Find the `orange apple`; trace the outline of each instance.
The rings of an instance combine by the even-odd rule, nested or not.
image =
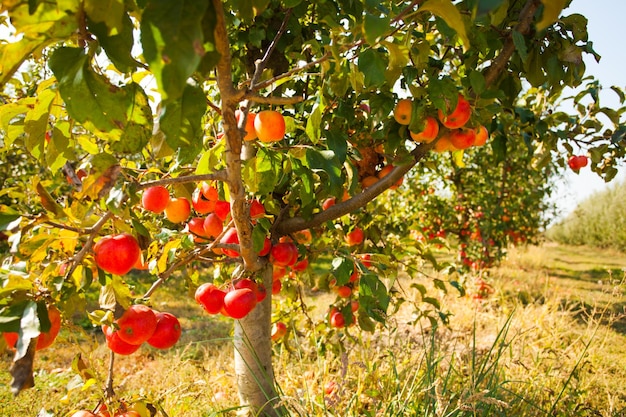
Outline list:
[[[379,179],[381,179],[388,175],[394,168],[394,166],[390,164],[384,166],[378,173],[377,175]],[[397,189],[403,182],[403,177],[401,177],[395,184],[389,187],[389,189]]]
[[[437,136],[439,132],[439,123],[434,117],[430,117],[430,116],[425,119],[424,124],[424,129],[420,132],[414,132],[410,131],[410,135],[413,140],[417,142],[422,142],[429,143],[434,140]]]
[[[411,121],[412,109],[412,100],[407,98],[399,100],[394,109],[393,112],[394,119],[400,124],[405,125],[409,125]]]
[[[475,142],[476,137],[476,133],[473,129],[460,128],[451,131],[449,137],[450,143],[457,149],[466,149],[472,146]]]
[[[469,102],[460,94],[459,94],[456,108],[451,112],[445,115],[441,110],[438,110],[438,115],[439,119],[446,128],[452,129],[456,129],[462,127],[469,121],[471,114],[471,107]]]
[[[244,129],[246,134],[243,139],[246,141],[251,141],[257,138],[257,134],[254,125],[254,121],[256,117],[256,113],[248,112]],[[238,125],[240,122],[245,113],[240,110],[235,110],[235,115]]]
[[[476,137],[475,139],[474,146],[480,146],[484,145],[487,141],[489,137],[489,133],[485,126],[479,125],[475,130]]]
[[[279,112],[272,110],[264,110],[257,114],[254,120],[254,127],[259,140],[266,143],[271,142],[279,141],[283,139],[285,134],[286,128],[284,117]]]
[[[172,198],[169,202],[165,209],[166,218],[170,221],[174,223],[180,223],[184,221],[189,217],[191,210],[191,206],[189,202],[186,198],[183,197],[179,198]]]

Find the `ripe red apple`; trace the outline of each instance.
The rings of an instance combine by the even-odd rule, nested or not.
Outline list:
[[[287,327],[285,323],[281,322],[277,322],[273,324],[271,334],[271,339],[272,341],[276,341],[280,339],[286,335],[287,331]]]
[[[257,303],[257,296],[250,288],[242,288],[240,289],[234,289],[225,294],[224,301],[224,309],[228,316],[236,319],[240,319],[246,316],[249,312],[253,310]]]
[[[331,327],[337,328],[341,328],[345,327],[345,319],[342,313],[338,311],[336,311],[331,314],[330,319],[330,323]]]
[[[211,283],[204,283],[198,287],[195,293],[195,300],[202,305],[203,309],[210,314],[216,314],[220,313],[224,305],[224,298],[226,293]]]
[[[222,220],[218,217],[216,213],[210,213],[204,220],[203,224],[203,228],[205,236],[215,238],[221,234],[223,230],[223,224]]]
[[[258,256],[265,256],[269,254],[271,250],[271,246],[272,247],[270,239],[266,237],[264,241],[264,245],[262,249],[258,252]]]
[[[349,246],[353,246],[358,245],[362,243],[364,239],[364,233],[362,229],[358,227],[355,227],[352,231],[346,234],[345,239]]]
[[[265,209],[262,203],[255,199],[250,202],[250,217],[253,219],[257,219],[261,218],[265,216]]]
[[[182,329],[178,319],[173,314],[165,312],[156,312],[157,325],[153,334],[147,341],[147,343],[156,348],[161,349],[167,349],[175,345],[178,341],[182,333]]]
[[[271,248],[270,253],[270,262],[274,265],[282,267],[294,265],[297,260],[298,256],[298,250],[296,246],[293,242],[279,242]]]
[[[155,186],[146,189],[142,195],[142,207],[147,210],[159,214],[163,212],[167,206],[170,200],[169,191],[165,187],[161,186]]]
[[[230,213],[230,203],[226,201],[218,200],[215,204],[215,208],[214,212],[222,221],[226,221]]]
[[[236,228],[232,227],[224,233],[219,243],[228,244],[239,244],[239,240]],[[238,257],[241,255],[237,251],[230,249],[222,249],[224,254],[229,257]]]
[[[194,242],[205,242],[208,240],[204,239],[209,236],[206,234],[204,226],[205,218],[199,217],[195,217],[190,219],[187,223],[187,227],[190,232],[194,235]]]
[[[325,210],[326,210],[336,204],[336,198],[334,197],[328,197],[322,204],[322,209]]]
[[[154,333],[157,326],[157,318],[153,310],[145,305],[136,304],[130,306],[116,322],[119,327],[117,332],[120,339],[125,342],[132,345],[139,345],[148,340]]]
[[[36,350],[38,351],[46,348],[53,344],[60,330],[61,324],[61,316],[59,310],[54,305],[50,305],[47,310],[48,312],[48,319],[50,322],[50,329],[46,332],[41,332],[37,338]],[[19,334],[15,332],[4,332],[3,336],[7,345],[11,348],[15,348],[19,337]]]
[[[573,170],[577,172],[588,164],[588,159],[586,156],[582,155],[572,155],[568,160],[568,166]]]
[[[309,262],[307,258],[305,258],[297,262],[291,266],[292,271],[299,272],[305,271],[309,264]]]
[[[344,285],[335,287],[334,286],[334,290],[340,298],[349,298],[352,293],[352,289],[349,286]]]
[[[122,355],[129,355],[135,352],[140,348],[141,344],[134,345],[123,341],[119,336],[119,332],[108,326],[104,325],[103,324],[102,329],[104,334],[108,348],[115,353]]]
[[[192,196],[192,205],[197,214],[205,214],[210,213],[214,211],[216,206],[216,201],[207,199],[204,195],[201,189],[196,189]]]
[[[123,275],[129,272],[133,267],[141,255],[141,250],[137,241],[132,235],[125,233],[121,234],[105,236],[98,241],[93,247],[95,257],[95,261],[98,267],[107,272],[117,275]]]

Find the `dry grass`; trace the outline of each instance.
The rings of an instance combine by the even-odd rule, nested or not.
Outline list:
[[[484,277],[496,290],[486,301],[438,293],[438,298],[452,314],[449,326],[431,327],[430,321],[415,321],[411,307],[406,303],[386,327],[372,335],[358,333],[355,328],[337,335],[322,325],[305,330],[303,317],[292,317],[294,327],[286,343],[275,347],[275,371],[284,402],[292,415],[309,416],[414,416],[618,416],[626,410],[626,335],[622,329],[624,293],[623,273],[626,257],[613,253],[602,259],[597,253],[586,256],[571,248],[552,247],[512,251],[509,261]],[[159,405],[170,416],[234,415],[238,401],[232,367],[232,348],[229,342],[231,323],[225,319],[207,319],[190,297],[182,299],[164,292],[154,301],[183,318],[184,337],[174,350],[163,352],[143,347],[138,354],[116,360],[116,391],[128,399],[145,399]],[[97,403],[108,364],[108,352],[98,341],[102,336],[84,333],[78,338],[71,338],[66,331],[46,356],[38,358],[37,388],[24,393],[16,400],[9,400],[7,367],[11,358],[6,354],[0,372],[0,416],[36,415],[42,408],[59,417],[78,407],[92,407]],[[80,386],[70,364],[78,350],[98,375],[99,383],[85,389]],[[308,298],[314,307],[308,314],[315,320],[321,319],[333,297],[324,293]],[[337,385],[331,395],[323,392],[329,381]]]

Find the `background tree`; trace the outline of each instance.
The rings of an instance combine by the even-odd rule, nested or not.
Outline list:
[[[271,296],[232,307],[235,287],[247,278],[268,289],[273,286],[273,267],[292,267],[312,254],[312,264],[331,271],[331,286],[346,287],[359,303],[356,315],[349,304],[338,303],[329,315],[329,325],[342,328],[356,321],[362,329],[371,330],[390,313],[391,291],[380,278],[411,253],[433,261],[428,245],[414,244],[416,236],[393,237],[384,219],[369,212],[367,205],[418,165],[420,171],[446,172],[447,189],[464,198],[456,204],[478,211],[478,200],[497,222],[477,222],[483,248],[504,246],[506,206],[540,208],[551,161],[562,167],[570,154],[588,153],[592,169],[609,181],[616,173],[614,165],[624,157],[622,109],[612,110],[597,105],[597,83],[586,89],[596,104],[577,108],[585,120],[554,110],[554,102],[566,86],[580,86],[584,79],[583,53],[595,54],[587,38],[585,17],[578,15],[559,17],[567,2],[418,0],[398,2],[219,0],[108,2],[70,0],[65,2],[3,1],[1,8],[17,35],[0,46],[0,82],[6,102],[0,109],[3,155],[25,155],[42,169],[24,177],[0,212],[11,246],[2,272],[1,331],[18,333],[13,371],[15,392],[30,386],[37,337],[52,330],[50,305],[58,305],[66,320],[84,301],[86,292],[99,291],[101,310],[89,312],[91,320],[112,334],[134,304],[150,304],[150,297],[177,270],[187,274],[191,289],[210,281],[226,291],[224,309],[234,320],[235,367],[242,406],[271,415],[278,401],[271,363]],[[156,281],[145,295],[132,295],[115,262],[102,262],[101,241],[119,235],[133,235]],[[158,186],[166,186],[169,196],[193,201],[193,222],[180,199],[162,215],[146,208],[141,193]],[[410,135],[424,131],[431,116],[439,130],[432,141],[415,142]],[[476,173],[499,172],[499,189],[491,195]],[[472,146],[482,125],[492,133],[490,143],[477,152]],[[530,216],[517,228],[532,235],[540,225],[540,216]],[[207,212],[217,215],[222,232],[205,227]],[[603,131],[596,115],[607,115],[615,129]],[[332,245],[310,242],[307,233],[320,237],[326,232]],[[449,165],[448,156],[430,157],[432,151],[451,152],[457,166]],[[455,110],[460,103],[469,119],[458,123]],[[527,179],[514,190],[507,176]],[[262,203],[263,211],[250,215],[254,200]],[[106,388],[107,396],[114,395],[112,373]],[[522,192],[523,199],[512,203],[509,194]],[[273,245],[269,255],[261,256],[267,241]],[[378,262],[373,266],[366,255],[373,252]],[[407,178],[408,192],[416,196]]]

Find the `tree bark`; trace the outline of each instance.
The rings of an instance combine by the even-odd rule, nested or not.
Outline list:
[[[271,302],[272,268],[268,262],[259,272],[265,287],[268,291],[266,298],[260,303],[243,319],[235,321],[234,338],[234,348],[235,370],[242,409],[239,415],[250,416],[277,416],[283,414],[276,408],[279,400],[275,385],[272,362],[271,321]]]

